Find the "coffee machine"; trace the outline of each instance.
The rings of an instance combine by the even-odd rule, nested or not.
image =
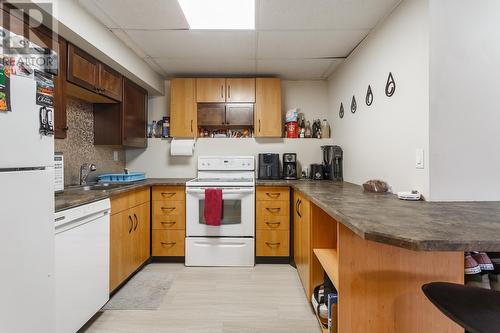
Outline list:
[[[343,181],[343,152],[340,146],[333,145],[321,146],[323,154],[323,161],[324,173],[325,179],[328,179],[336,181]]]
[[[258,178],[260,179],[275,180],[280,179],[280,167],[279,154],[273,153],[260,153],[258,156],[259,163],[258,168]]]
[[[284,153],[283,156],[283,179],[290,180],[296,180],[297,178],[297,157],[296,153]]]

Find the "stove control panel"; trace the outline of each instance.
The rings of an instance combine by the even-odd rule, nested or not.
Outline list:
[[[198,159],[198,170],[226,171],[251,171],[255,170],[255,160],[254,156],[200,156]]]

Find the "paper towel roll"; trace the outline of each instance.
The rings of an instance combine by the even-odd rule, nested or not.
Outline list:
[[[172,139],[171,144],[171,150],[170,152],[171,156],[192,156],[193,154],[195,144],[195,140],[193,139],[181,139],[183,140],[176,139]]]

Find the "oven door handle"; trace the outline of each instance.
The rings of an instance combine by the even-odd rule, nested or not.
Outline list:
[[[251,189],[234,189],[230,190],[222,189],[222,194],[237,194],[254,193],[255,191],[253,188]],[[187,193],[200,194],[206,193],[205,192],[205,190],[203,189],[187,189]]]

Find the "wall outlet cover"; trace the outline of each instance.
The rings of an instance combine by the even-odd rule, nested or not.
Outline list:
[[[416,168],[419,169],[424,169],[424,150],[422,149],[417,149],[416,152]]]

